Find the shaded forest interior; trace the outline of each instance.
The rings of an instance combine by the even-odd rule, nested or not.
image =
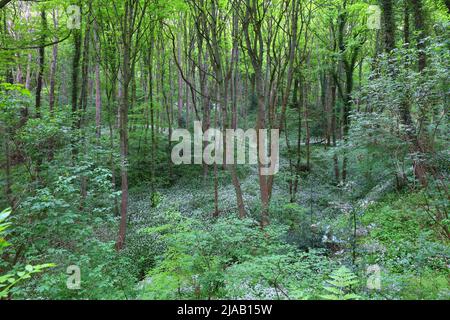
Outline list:
[[[0,0],[0,188],[0,299],[428,299],[450,299],[449,272],[449,120],[450,2],[446,0],[112,0],[34,1]],[[196,122],[202,129],[279,129],[279,173],[264,176],[264,163],[258,158],[257,164],[237,164],[225,157],[213,163],[174,164],[172,152],[178,141],[170,138],[182,128],[193,134]],[[258,137],[256,150],[265,149],[264,142]]]

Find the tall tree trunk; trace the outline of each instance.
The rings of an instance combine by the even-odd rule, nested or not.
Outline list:
[[[111,182],[113,190],[116,191],[116,173],[114,159],[114,144],[113,125],[114,113],[112,105],[112,98],[116,96],[116,87],[117,77],[111,75],[111,81],[110,86],[106,93],[107,103],[106,105],[108,110],[108,115],[109,139],[110,142],[109,147],[110,147],[109,162],[111,173]],[[119,207],[117,198],[115,195],[114,200],[114,212],[115,216],[119,216]],[[113,74],[118,74],[114,71],[109,71]]]
[[[232,54],[230,66],[232,103],[232,109],[231,128],[235,130],[237,129],[237,88],[238,66],[238,18],[236,12],[233,10],[233,25],[232,29],[233,43]],[[227,165],[230,171],[233,185],[235,190],[238,212],[240,218],[244,218],[246,215],[245,207],[240,182],[237,174],[237,170],[235,162]],[[226,130],[228,120],[226,115],[227,101],[227,81],[225,81],[223,96],[224,96],[224,116],[223,114],[224,122],[223,129]],[[226,147],[226,143],[224,143],[224,148]]]
[[[332,146],[335,148],[337,145],[337,139],[336,132],[337,128],[336,119],[337,108],[336,101],[336,89],[337,91],[336,83],[334,77],[330,77],[331,84],[330,89],[330,95],[331,113],[332,111],[331,120],[331,126],[332,142]],[[340,179],[340,173],[338,159],[336,152],[334,152],[333,157],[333,161],[334,175],[336,183],[339,183]]]
[[[289,162],[291,174],[292,177],[289,178],[289,184],[290,202],[295,203],[297,194],[300,176],[301,156],[301,141],[302,119],[301,114],[302,106],[304,102],[302,93],[300,95],[300,100],[297,96],[297,92],[302,92],[302,83],[297,76],[294,82],[294,90],[293,105],[295,106],[297,114],[297,140],[294,159],[289,158]],[[287,121],[285,117],[285,124],[284,126],[285,130],[286,143],[288,150],[289,154],[291,154],[291,148],[289,142],[288,136]]]
[[[71,32],[73,33],[74,43],[72,62],[71,79],[72,84],[71,91],[71,100],[72,122],[72,126],[73,132],[77,130],[79,121],[78,108],[79,75],[81,52],[81,32],[79,29],[75,29]],[[77,155],[78,151],[77,142],[78,144],[77,138],[73,135],[71,145],[72,143],[72,159]],[[82,14],[79,16],[82,17]]]
[[[181,128],[183,127],[182,111],[183,105],[183,81],[181,73],[181,69],[179,69],[178,72],[178,91],[177,89],[178,99],[177,103],[178,107],[178,127]],[[182,68],[181,61],[181,43],[182,45],[181,36],[181,31],[180,31],[177,36],[177,43],[178,61],[179,65],[180,63],[180,68]]]
[[[305,80],[303,87],[304,92],[302,96],[302,99],[304,99],[304,117],[306,132],[305,140],[306,152],[306,166],[309,171],[310,169],[310,134],[309,115],[309,111],[308,90],[308,85]]]
[[[45,57],[45,41],[46,37],[47,25],[46,13],[43,8],[41,11],[41,23],[43,34],[41,37],[41,44],[39,48],[39,68],[37,80],[36,92],[35,99],[36,117],[39,118],[41,117],[41,97],[43,82],[44,67]]]
[[[350,126],[350,116],[351,100],[351,96],[353,89],[353,78],[354,64],[345,68],[346,78],[345,92],[343,110],[343,134],[345,139],[347,140]],[[347,162],[348,160],[345,154],[343,158],[342,171],[342,181],[346,181],[347,175]]]
[[[120,156],[121,161],[120,165],[121,177],[121,215],[119,228],[119,232],[116,244],[116,251],[122,250],[125,242],[127,222],[128,202],[128,120],[129,98],[129,88],[132,78],[134,62],[136,56],[132,56],[133,52],[133,33],[138,22],[145,12],[145,7],[138,13],[139,3],[131,0],[126,0],[124,4],[124,14],[121,21],[121,44],[122,62],[120,66],[122,77],[122,96],[120,101],[119,110]],[[137,41],[134,45],[137,48]]]
[[[381,4],[382,8],[384,24],[384,39],[385,51],[389,53],[395,48],[395,31],[396,29],[395,24],[395,20],[393,4],[393,0],[381,0]]]
[[[404,7],[404,11],[403,30],[403,36],[404,44],[407,45],[409,44],[410,40],[410,11],[409,4],[410,0],[404,0],[403,3]]]
[[[97,23],[95,20],[94,24],[95,46],[96,55],[95,72],[95,106],[96,114],[95,112],[96,133],[98,144],[101,136],[101,112],[102,108],[101,91],[100,67],[101,60],[100,49],[100,40],[98,32],[99,32]]]
[[[30,90],[31,78],[31,71],[32,57],[32,53],[28,54],[27,68],[26,70],[25,87],[28,90]]]
[[[427,62],[425,48],[426,50],[426,45],[425,40],[426,36],[425,29],[425,21],[423,5],[423,0],[411,0],[411,5],[413,10],[415,31],[416,31],[417,37],[416,39],[418,52],[418,68],[420,72],[424,70],[426,66]]]
[[[414,18],[414,24],[416,35],[416,44],[418,52],[418,68],[419,72],[423,72],[427,65],[427,61],[426,50],[427,46],[426,41],[425,18],[424,9],[424,0],[411,0]],[[426,152],[427,146],[426,147],[427,136],[426,132],[422,131],[421,128],[425,127],[428,120],[426,113],[423,109],[422,105],[420,112],[422,115],[419,122],[418,129],[413,138],[414,147],[414,151],[420,153]],[[414,164],[414,169],[417,180],[418,179],[422,186],[426,186],[427,182],[426,175],[428,170],[427,165],[423,159],[417,159]]]
[[[55,101],[55,82],[57,62],[58,50],[58,45],[56,42],[52,48],[52,59],[50,71],[50,81],[49,102],[49,107],[50,113],[53,113]],[[53,23],[55,30],[58,28],[58,11],[55,9],[53,9]],[[59,38],[55,35],[54,39],[55,43]]]
[[[410,151],[414,153],[423,151],[412,120],[410,106],[410,101],[406,97],[400,104],[399,113],[402,123],[406,128],[406,135],[407,139],[411,144]],[[392,0],[383,0],[382,3],[383,7],[384,27],[385,51],[389,54],[395,47],[395,40],[391,41],[395,38],[395,22],[393,12]],[[414,171],[416,179],[423,185],[427,185],[426,176],[426,168],[424,162],[416,159],[413,163]],[[422,18],[416,16],[418,11],[421,15],[421,4],[414,0],[412,0],[411,5],[415,15],[415,26],[420,29],[422,26],[420,19]],[[426,61],[419,57],[419,69],[425,65],[420,65]],[[393,77],[396,77],[396,73],[394,69],[393,73]],[[419,5],[419,9],[414,7]]]
[[[261,27],[258,23],[255,18],[257,16],[256,12],[260,9],[256,2],[247,1],[246,11],[243,21],[243,31],[248,53],[254,70],[255,84],[255,91],[257,98],[257,117],[256,121],[257,143],[258,165],[258,175],[261,204],[261,214],[260,225],[262,229],[269,224],[269,191],[268,187],[267,176],[263,175],[263,164],[259,155],[264,153],[263,147],[265,147],[258,134],[260,129],[265,129],[266,117],[266,107],[265,94],[269,93],[264,91],[263,60],[264,45]],[[251,25],[253,29],[250,33],[250,25]]]
[[[148,60],[149,60],[148,70],[149,74],[148,84],[149,86],[150,113],[151,138],[151,183],[152,193],[154,192],[155,186],[155,170],[156,152],[157,144],[156,140],[155,121],[154,107],[153,98],[153,59],[154,45],[154,41],[153,28],[151,31],[152,33],[150,37],[149,54]]]
[[[331,146],[331,109],[332,111],[330,104],[330,93],[329,78],[327,74],[328,73],[324,73],[322,77],[322,83],[321,87],[322,93],[322,100],[323,108],[325,116],[325,138],[326,144],[325,148],[327,148]]]
[[[207,64],[208,58],[208,54],[203,49],[203,39],[199,31],[198,34],[198,50],[199,82],[201,95],[202,109],[202,131],[204,132],[209,129],[210,125],[210,101],[208,85],[207,76],[205,70],[207,70],[208,65]],[[206,182],[207,174],[208,176],[208,167],[207,163],[202,160],[203,172],[204,181]],[[206,146],[206,143],[207,142],[203,141],[203,150]]]
[[[79,110],[78,129],[81,131],[80,134],[81,139],[80,142],[83,147],[83,152],[86,153],[86,141],[85,135],[82,129],[86,120],[87,102],[88,91],[89,71],[89,64],[90,42],[90,15],[89,13],[87,20],[85,28],[83,50],[82,60],[81,81],[81,89],[79,103]],[[87,195],[87,179],[86,175],[82,173],[80,179],[81,179],[80,192],[80,210],[84,209],[85,202]],[[90,2],[89,6],[92,4]]]
[[[31,52],[30,54],[29,52],[28,56],[26,72],[25,84],[25,88],[30,91],[31,74],[32,56]],[[30,13],[30,8],[28,4],[25,7],[25,11],[24,13],[26,22],[29,23]]]
[[[171,138],[173,130],[173,111],[172,100],[173,88],[171,72],[170,61],[169,62],[169,76],[170,92],[169,90],[170,100],[167,96],[165,85],[165,70],[166,66],[165,51],[164,40],[161,35],[159,40],[160,44],[160,68],[161,66],[160,75],[160,90],[162,94],[162,100],[161,105],[164,106],[168,127],[168,145],[167,149],[168,157],[168,174],[169,182],[172,183],[173,182],[172,169],[172,163],[170,155],[171,154],[172,144]]]
[[[47,24],[46,13],[43,8],[41,11],[41,25],[43,33],[41,36],[41,41],[39,49],[39,67],[37,81],[35,99],[35,106],[36,118],[41,118],[41,96],[43,84],[44,67],[45,59],[45,44],[47,28]],[[41,167],[43,159],[40,155],[36,162],[36,176],[39,181]]]
[[[120,157],[121,161],[120,165],[121,179],[121,215],[118,238],[116,244],[116,248],[118,251],[122,249],[125,241],[127,220],[128,196],[128,171],[127,167],[128,149],[128,104],[129,84],[130,80],[129,78],[130,70],[128,69],[130,66],[129,48],[124,45],[123,62],[123,67],[124,75],[122,81],[123,84],[122,89],[122,95],[119,108],[120,116],[119,124],[120,146]]]

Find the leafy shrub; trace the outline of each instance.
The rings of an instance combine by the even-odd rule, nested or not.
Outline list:
[[[157,262],[156,266],[148,272],[147,279],[142,282],[141,297],[148,299],[211,298],[274,298],[279,299],[306,298],[314,294],[315,288],[319,288],[325,273],[329,268],[330,262],[319,252],[312,251],[308,253],[298,251],[292,246],[283,243],[282,239],[287,230],[285,226],[274,223],[262,231],[255,220],[223,216],[214,222],[208,220],[204,221],[194,218],[186,218],[174,212],[169,213],[170,218],[166,224],[148,228],[144,231],[166,241],[167,246],[165,251]]]
[[[45,269],[56,265],[48,262],[47,264],[32,265],[28,264],[20,271],[15,271],[19,268],[15,268],[15,270],[7,272],[0,276],[0,299],[7,298],[10,294],[11,289],[19,283],[26,279],[30,279],[32,274],[39,273]],[[7,228],[11,226],[6,220],[11,213],[11,211],[9,208],[4,210],[0,213],[0,256],[2,256],[5,250],[5,248],[10,246],[11,244],[4,239],[3,236],[6,232]],[[4,268],[1,266],[0,264],[0,268]]]

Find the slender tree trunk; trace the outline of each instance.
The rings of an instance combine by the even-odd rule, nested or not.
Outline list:
[[[31,73],[32,55],[33,54],[29,53],[28,56],[27,66],[26,71],[25,88],[28,90],[30,90]],[[26,23],[29,23],[30,13],[30,8],[28,4],[25,7],[25,13],[24,11]]]
[[[208,54],[203,52],[203,39],[198,31],[198,54],[199,76],[199,80],[201,96],[202,108],[202,131],[204,132],[209,129],[210,125],[210,102],[208,86],[206,74],[205,70],[207,69]],[[208,173],[208,165],[202,160],[204,182],[206,180]],[[206,142],[203,142],[203,150],[206,146]]]
[[[403,2],[404,8],[404,12],[403,31],[403,37],[404,43],[405,45],[409,45],[410,41],[410,11],[409,4],[410,0],[404,0]]]
[[[41,97],[43,82],[44,67],[45,59],[45,48],[44,46],[46,37],[45,33],[47,29],[47,24],[46,13],[43,8],[41,11],[41,24],[44,34],[42,36],[41,45],[39,48],[39,69],[38,73],[36,90],[35,101],[36,117],[39,118],[41,117]]]
[[[232,129],[236,130],[237,126],[237,97],[238,55],[238,21],[237,16],[235,12],[233,12],[233,28],[232,32],[233,36],[233,44],[231,61],[230,65],[231,71],[232,117],[231,122]],[[235,162],[227,165],[230,171],[233,185],[235,189],[236,198],[239,217],[243,219],[246,215],[245,207],[240,182],[237,174],[237,170]],[[226,112],[227,108],[227,80],[224,83],[224,90],[223,94],[224,100],[224,113],[223,115],[224,121],[223,127],[226,131],[228,121]],[[224,143],[224,148],[226,148],[226,143]]]
[[[120,166],[121,176],[121,214],[118,237],[116,245],[117,252],[123,248],[125,241],[127,224],[128,196],[128,120],[129,98],[129,87],[132,79],[134,62],[134,57],[132,57],[133,48],[133,32],[137,17],[137,7],[136,3],[130,0],[126,0],[124,6],[124,14],[121,23],[121,36],[122,62],[120,67],[122,75],[122,96],[120,101],[119,110],[120,155],[121,162]]]
[[[178,70],[178,88],[177,92],[178,96],[178,127],[181,128],[183,127],[182,111],[183,105],[183,81],[181,73],[181,70]],[[182,45],[181,38],[181,32],[179,32],[177,37],[177,41],[178,63],[180,63],[180,67],[182,67],[181,62],[182,57],[181,52],[181,43]]]
[[[117,78],[113,75],[110,86],[111,86],[109,90],[107,90],[107,101],[108,117],[109,137],[110,145],[109,143],[110,151],[109,158],[111,173],[111,183],[114,191],[116,191],[116,173],[114,159],[114,150],[115,146],[114,146],[113,123],[114,115],[111,101],[113,96],[115,98],[116,84]],[[119,216],[119,208],[118,201],[117,197],[114,197],[114,210],[115,216]],[[115,72],[110,72],[113,73]]]
[[[120,137],[120,154],[121,162],[120,166],[121,174],[121,216],[119,230],[119,234],[116,245],[116,250],[122,250],[125,241],[127,220],[128,196],[128,171],[127,167],[128,149],[128,88],[129,80],[128,75],[125,75],[123,80],[124,82],[121,101],[119,109],[120,113],[119,129]],[[129,67],[129,56],[128,47],[124,50],[123,65],[124,63],[123,69]],[[129,74],[129,70],[126,70],[125,74]]]
[[[51,115],[53,116],[54,110],[55,99],[56,71],[57,65],[58,49],[58,45],[56,42],[52,47],[52,58],[50,70],[50,79],[49,102],[49,110]],[[49,142],[49,148],[48,161],[52,160],[54,156],[54,140],[52,137]],[[53,19],[53,23],[55,30],[58,28],[58,10],[53,9],[52,13]],[[59,38],[55,35],[54,39],[55,43]]]
[[[294,65],[297,46],[297,39],[298,19],[298,15],[300,8],[300,2],[296,0],[293,0],[291,4],[290,21],[289,51],[288,60],[287,77],[287,81],[286,85],[281,101],[281,109],[278,124],[275,124],[275,110],[274,106],[276,100],[274,100],[272,104],[273,108],[272,112],[272,116],[269,116],[269,126],[277,128],[282,131],[285,120],[288,101],[290,95],[294,74]],[[268,176],[266,180],[267,184],[269,202],[271,197],[274,179],[274,174]],[[272,154],[272,160],[278,161],[278,159],[275,159]]]
[[[162,94],[162,104],[164,107],[166,114],[167,121],[168,127],[168,146],[167,150],[168,156],[168,172],[169,180],[172,184],[172,163],[170,155],[171,154],[172,144],[170,137],[172,136],[173,126],[173,112],[172,99],[173,98],[168,99],[167,94],[165,87],[165,67],[166,63],[165,56],[165,51],[164,40],[161,36],[160,41],[160,65],[161,69],[160,74],[160,90]],[[170,90],[169,94],[172,97],[173,89],[170,62],[169,63],[169,78]]]
[[[346,71],[346,83],[345,87],[346,87],[345,91],[343,117],[343,134],[345,139],[347,139],[350,126],[350,116],[351,100],[351,96],[353,89],[353,75],[354,65],[352,64],[346,68],[345,73]],[[346,155],[344,153],[342,168],[342,181],[346,181],[347,175],[347,162],[348,160]]]
[[[58,45],[57,43],[53,45],[52,50],[52,59],[50,71],[50,81],[49,102],[49,107],[50,113],[53,113],[55,101],[55,82],[57,62],[58,50]],[[58,28],[58,11],[54,9],[53,10],[53,23],[55,30]],[[54,36],[54,41],[58,40],[58,36]]]
[[[330,104],[330,88],[329,83],[330,79],[326,73],[325,72],[323,76],[322,89],[322,101],[324,109],[325,117],[325,128],[326,128],[325,132],[326,148],[331,146],[331,127],[332,117],[331,115],[332,111],[332,107]]]
[[[300,95],[300,100],[297,96],[297,92],[302,92],[303,89],[301,81],[297,77],[294,83],[294,98],[293,104],[296,108],[297,116],[297,140],[295,152],[295,164],[293,160],[289,159],[291,175],[294,177],[289,179],[290,202],[295,204],[296,200],[296,194],[297,196],[301,167],[301,151],[302,115],[301,110],[304,102],[302,93]],[[291,149],[289,145],[288,132],[286,122],[284,126],[285,130],[286,142],[290,155]],[[287,120],[285,119],[285,123]]]
[[[153,63],[154,41],[153,32],[150,39],[149,60],[148,70],[149,74],[149,89],[150,111],[150,115],[151,137],[151,181],[152,193],[154,192],[155,186],[155,175],[156,147],[157,149],[155,126],[155,120],[153,98]]]
[[[96,130],[96,134],[98,143],[100,142],[101,132],[101,112],[102,108],[101,91],[100,67],[101,56],[100,55],[100,41],[98,33],[98,26],[96,22],[94,22],[95,42],[95,50],[97,55],[95,67],[95,105],[96,111],[95,116]]]
[[[72,63],[71,80],[72,84],[71,93],[71,100],[72,122],[72,128],[75,133],[78,127],[78,122],[79,117],[78,112],[78,91],[79,73],[81,53],[81,32],[78,28],[73,30],[74,44]],[[75,158],[78,152],[78,148],[77,146],[78,140],[75,134],[72,138],[72,158]]]
[[[384,43],[386,52],[391,52],[395,47],[395,31],[396,29],[395,24],[395,20],[393,4],[393,0],[381,0],[381,4],[382,8],[384,24]]]
[[[121,250],[125,242],[127,219],[128,197],[128,171],[127,167],[128,149],[128,95],[129,87],[128,89],[129,81],[129,70],[125,70],[130,67],[129,48],[124,48],[123,64],[122,68],[124,69],[125,73],[123,80],[122,97],[119,108],[120,116],[119,124],[120,144],[120,154],[121,162],[120,166],[121,174],[121,216],[119,230],[119,235],[116,244],[116,249]]]
[[[89,64],[90,42],[90,26],[89,15],[88,17],[85,29],[84,39],[82,60],[81,85],[81,89],[79,103],[79,110],[78,128],[80,131],[80,135],[81,139],[80,142],[83,147],[82,153],[86,153],[86,141],[85,135],[82,129],[86,120],[87,102],[88,91],[89,71]],[[87,176],[83,173],[81,174],[80,197],[80,210],[84,209],[85,202],[87,195]]]
[[[414,22],[415,29],[417,36],[416,40],[418,52],[418,68],[421,73],[425,68],[427,63],[426,52],[425,53],[426,48],[425,37],[426,37],[425,28],[425,22],[423,6],[423,0],[411,0],[412,10],[413,8]]]
[[[416,130],[412,120],[410,106],[410,102],[408,99],[404,99],[400,105],[399,115],[403,125],[407,128],[406,133],[407,140],[412,144],[410,150],[412,153],[423,152]],[[392,0],[383,0],[382,3],[383,7],[384,27],[385,50],[388,54],[395,48],[395,21],[393,13],[393,9]],[[424,186],[427,184],[426,175],[427,170],[424,162],[416,159],[413,163],[414,171],[416,179]],[[411,0],[411,4],[415,19],[415,25],[416,29],[423,30],[422,11],[421,2],[415,0]],[[425,55],[421,56],[419,52],[419,70],[424,70],[420,68],[425,68],[426,63],[426,59]],[[419,50],[421,50],[420,46],[424,45],[419,40],[418,44]],[[396,77],[395,69],[392,76]],[[419,33],[419,39],[421,38]]]
[[[307,87],[305,84],[305,92],[304,97],[305,101],[304,106],[304,117],[306,132],[305,142],[306,150],[306,165],[308,170],[310,170],[310,139],[311,139],[310,135],[309,114],[308,98],[307,93]]]
[[[330,97],[331,113],[332,111],[331,118],[331,126],[332,144],[334,148],[337,146],[337,142],[336,131],[337,130],[336,121],[337,106],[336,105],[336,83],[334,77],[330,77],[331,84],[330,89]],[[339,183],[340,179],[340,173],[338,159],[336,152],[334,152],[333,157],[333,161],[334,175],[336,183]]]
[[[30,90],[31,76],[31,71],[32,57],[32,53],[28,54],[27,68],[26,70],[25,87],[28,90]]]
[[[263,154],[264,143],[260,139],[259,133],[261,129],[265,129],[265,105],[262,73],[261,72],[261,68],[258,68],[258,70],[255,70],[256,82],[256,90],[258,93],[258,109],[256,130],[257,132],[257,149],[258,155]],[[263,228],[269,224],[269,192],[267,180],[267,176],[262,175],[263,165],[259,156],[258,157],[258,174],[260,191],[261,203],[261,219],[260,223],[262,228]]]

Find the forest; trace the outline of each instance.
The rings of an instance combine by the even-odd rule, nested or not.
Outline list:
[[[449,128],[450,0],[0,0],[0,300],[450,300]]]

